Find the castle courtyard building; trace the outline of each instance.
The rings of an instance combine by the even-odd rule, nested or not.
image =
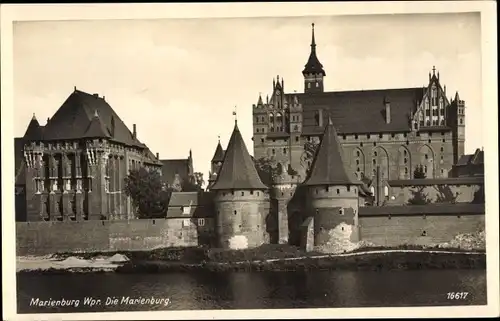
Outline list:
[[[327,121],[330,117],[336,129],[345,155],[344,161],[350,171],[360,179],[364,177],[373,178],[379,166],[383,180],[402,179],[411,179],[417,166],[422,166],[427,178],[447,178],[453,166],[464,153],[465,131],[465,103],[457,92],[452,99],[447,97],[446,86],[442,85],[439,73],[434,67],[423,85],[411,88],[341,91],[325,92],[326,73],[317,55],[314,28],[313,24],[310,56],[302,72],[304,80],[304,93],[290,93],[286,91],[284,79],[278,76],[273,82],[272,93],[264,100],[260,95],[257,102],[253,107],[253,138],[255,159],[266,158],[281,164],[281,168],[289,168],[298,173],[303,182],[312,163],[311,155],[307,153],[307,145],[317,146]]]

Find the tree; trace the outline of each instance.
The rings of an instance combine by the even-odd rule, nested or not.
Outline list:
[[[170,191],[165,190],[159,173],[156,171],[149,171],[144,168],[137,169],[131,170],[125,180],[125,187],[124,192],[131,198],[133,206],[138,210],[138,218],[152,218],[165,217],[165,213],[167,208],[170,194]]]
[[[275,181],[278,176],[282,174],[283,170],[281,165],[278,166],[274,161],[266,157],[262,157],[254,161],[258,174],[262,181],[265,185],[269,186]]]
[[[309,166],[312,162],[319,146],[319,144],[313,141],[306,141],[304,145],[304,151],[301,157],[301,164],[304,169],[308,172],[309,170]]]
[[[417,165],[414,172],[414,178],[417,179],[422,179],[426,178],[426,175],[424,169],[422,165]]]
[[[408,205],[424,205],[428,204],[432,202],[432,200],[428,198],[428,194],[424,193],[423,191],[425,187],[426,186],[422,186],[420,187],[419,187],[415,190],[410,190],[413,195],[413,197],[412,198],[408,200]]]
[[[203,186],[205,182],[203,178],[203,173],[199,172],[195,172],[190,176],[188,180],[184,180],[181,184],[181,188],[183,192],[190,192],[199,191],[203,190]]]

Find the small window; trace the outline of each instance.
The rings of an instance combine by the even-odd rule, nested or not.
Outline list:
[[[349,193],[350,189],[350,186],[347,186],[347,190]]]
[[[244,192],[242,190],[241,195],[242,196],[244,196]]]
[[[363,147],[363,142],[360,142],[360,147]]]
[[[463,119],[459,119],[461,120],[459,122],[461,126],[463,123]]]
[[[429,145],[431,143],[431,139],[429,139],[428,141]]]
[[[316,87],[319,87],[319,83],[317,81],[316,83]]]
[[[357,151],[356,154],[358,158],[360,155],[360,151]]]
[[[359,165],[360,163],[359,159],[356,159],[356,165]],[[359,171],[359,170],[358,169],[358,171]]]
[[[427,236],[427,232],[424,230],[423,232],[422,230],[421,236]]]
[[[377,165],[375,164],[377,163],[375,159],[372,160],[373,165]]]
[[[406,176],[407,173],[408,175],[408,169],[406,166],[404,170]]]
[[[252,189],[250,192],[250,195],[254,195],[254,191]]]
[[[377,146],[377,143],[375,142],[373,142],[373,146]]]
[[[442,152],[444,152],[444,147],[441,147],[440,150]]]
[[[444,174],[444,170],[442,169],[440,170],[441,174]]]
[[[261,138],[261,143],[264,143],[264,138]]]
[[[272,154],[275,155],[276,151],[275,153],[275,149],[272,149]]]
[[[188,219],[184,219],[182,225],[184,226],[182,227],[186,227],[190,226],[190,220]]]
[[[428,170],[427,166],[424,166],[424,172],[427,173],[428,171]]]
[[[426,160],[429,158],[428,155],[429,154],[426,154],[424,155]]]
[[[379,134],[379,138],[383,139],[381,138],[383,138],[383,134]]]
[[[408,160],[407,158],[404,158],[404,164],[407,164]]]
[[[259,128],[258,129],[257,127],[256,132],[259,133]]]
[[[295,137],[295,141],[298,142],[299,142],[299,137],[297,137],[299,136]]]
[[[355,138],[356,139],[358,139],[358,135],[356,133]]]
[[[203,218],[199,218],[198,221],[198,226],[205,226],[205,219]]]
[[[342,207],[340,210],[339,208],[339,213],[340,215],[344,215],[344,210]],[[342,229],[343,231],[343,228]]]
[[[378,155],[376,151],[374,152],[374,156],[377,156]]]
[[[405,133],[402,135],[406,138],[407,137],[407,133]]]
[[[237,215],[237,211],[235,209],[234,214],[235,215]]]
[[[342,135],[343,140],[346,140],[346,135]]]
[[[367,136],[367,139],[371,139],[369,138],[371,137],[370,134],[365,135]]]
[[[286,148],[283,148],[283,154],[287,154],[287,152]]]
[[[338,194],[340,194],[340,189],[337,189],[336,192]]]
[[[392,132],[391,137],[394,138],[395,136],[394,132],[393,134]]]

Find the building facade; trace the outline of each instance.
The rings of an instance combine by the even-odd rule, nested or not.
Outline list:
[[[117,219],[128,219],[136,217],[129,198],[123,191],[125,178],[130,170],[142,166],[154,170],[160,170],[161,163],[146,146],[138,140],[135,123],[131,132],[102,96],[86,93],[75,88],[60,108],[42,127],[34,115],[23,138],[16,138],[16,198],[25,200],[25,209],[18,209],[17,219],[23,221],[49,221]]]
[[[278,76],[273,82],[271,95],[266,97],[265,103],[260,96],[257,103],[253,105],[253,129],[254,157],[270,159],[299,174],[303,182],[312,163],[312,153],[307,151],[310,146],[314,147],[318,144],[327,120],[331,118],[339,136],[349,170],[359,178],[366,177],[372,178],[380,166],[382,179],[411,179],[416,167],[422,165],[428,178],[448,177],[452,167],[464,153],[465,129],[465,103],[456,92],[454,98],[447,98],[446,86],[442,85],[439,73],[433,68],[424,86],[412,88],[329,92],[325,91],[326,73],[317,56],[314,29],[313,25],[310,57],[302,72],[304,79],[304,93],[288,93],[285,89],[285,81]]]

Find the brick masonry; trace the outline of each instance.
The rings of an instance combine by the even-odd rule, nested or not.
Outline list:
[[[16,252],[17,256],[30,255],[44,255],[59,252],[74,252],[147,250],[162,247],[185,246],[195,246],[201,244],[213,244],[214,226],[213,219],[209,218],[197,219],[193,218],[187,219],[177,218],[173,219],[164,219],[100,221],[71,221],[61,222],[57,221],[37,222],[16,222]],[[203,220],[203,224],[199,224],[199,220]]]

